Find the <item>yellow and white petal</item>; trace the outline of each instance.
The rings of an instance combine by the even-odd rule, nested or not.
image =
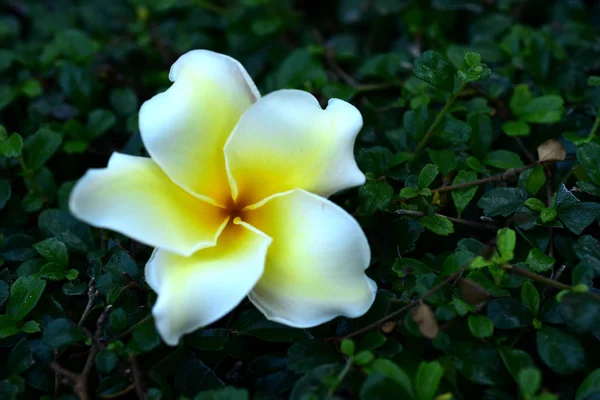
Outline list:
[[[168,90],[153,97],[142,105],[139,116],[139,122],[142,139],[150,155],[172,179],[176,183],[191,193],[210,199],[222,205],[230,200],[230,191],[225,170],[223,147],[240,117],[260,96],[254,83],[242,65],[231,57],[205,50],[193,50],[180,57],[172,66],[169,77],[173,84]]]
[[[91,225],[116,231],[148,245],[165,249],[183,255],[190,255],[201,248],[214,246],[221,231],[225,226],[228,218],[224,211],[189,194],[173,183],[155,162],[148,158],[138,157],[114,153],[109,160],[107,168],[89,170],[75,185],[69,199],[69,207],[73,215]]]
[[[177,345],[181,336],[213,322],[224,316],[243,300],[259,279],[264,270],[265,259],[271,238],[244,223],[237,221],[228,225],[220,236],[216,247],[201,250],[190,257],[182,257],[163,250],[156,250],[146,266],[146,280],[159,297],[153,308],[153,313],[158,332],[168,345]]]
[[[353,105],[341,100],[331,98],[325,111],[314,96],[307,92],[296,90],[280,90],[264,96],[243,115],[225,146],[225,154],[233,197],[238,204],[247,205],[257,202],[271,195],[298,188],[327,197],[340,190],[363,184],[366,179],[356,164],[353,153],[355,139],[362,126],[362,115]]]
[[[357,317],[363,315],[373,303],[377,285],[363,273],[370,263],[370,249],[366,238],[358,223],[343,209],[326,199],[302,190],[295,190],[273,196],[243,212],[242,219],[274,239],[268,253],[264,274],[249,296],[250,300],[271,320],[295,327],[312,327],[328,321],[338,316]]]

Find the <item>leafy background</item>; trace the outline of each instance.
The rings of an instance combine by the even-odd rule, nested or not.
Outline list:
[[[330,398],[443,400],[456,399],[600,399],[600,313],[598,219],[600,215],[600,119],[600,3],[595,1],[443,0],[351,0],[308,2],[281,0],[244,0],[240,1],[170,0],[5,0],[0,5],[0,355],[0,399],[26,398],[271,399],[313,399]],[[341,318],[313,329],[299,330],[268,322],[247,301],[214,325],[188,335],[178,348],[162,345],[149,314],[156,297],[142,277],[151,249],[112,232],[91,228],[71,217],[65,204],[73,184],[89,167],[103,167],[112,151],[145,156],[136,121],[140,103],[168,87],[168,68],[182,52],[203,47],[228,54],[242,61],[264,94],[280,88],[300,88],[314,93],[324,104],[332,96],[350,101],[362,111],[366,123],[357,140],[356,157],[369,179],[363,187],[332,197],[359,220],[368,235],[373,255],[369,273],[381,287],[373,308],[355,321]]]

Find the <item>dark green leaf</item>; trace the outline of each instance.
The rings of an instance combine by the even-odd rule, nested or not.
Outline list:
[[[429,230],[439,235],[446,236],[450,235],[454,232],[453,223],[446,218],[438,215],[430,215],[419,218],[419,223]]]
[[[556,328],[545,326],[537,332],[536,341],[539,355],[546,365],[557,373],[562,375],[569,374],[584,368],[586,363],[584,350],[580,342],[574,337]]]
[[[439,89],[449,92],[453,91],[454,87],[454,79],[455,69],[448,60],[435,51],[429,50],[421,55],[414,63],[414,73],[416,77]]]
[[[531,325],[533,317],[531,313],[527,307],[518,301],[511,298],[505,298],[501,299],[494,299],[490,301],[487,307],[487,316],[493,321],[496,328],[501,329],[515,329],[527,327]]]
[[[62,135],[47,128],[42,128],[26,140],[23,146],[23,156],[25,164],[28,168],[35,170],[39,169],[58,149],[62,141]]]
[[[47,283],[42,279],[36,276],[19,277],[12,286],[10,296],[7,307],[7,312],[18,321],[22,320],[36,305],[40,299]]]
[[[444,374],[444,369],[440,363],[436,361],[431,362],[422,362],[419,366],[415,380],[415,387],[418,399],[421,400],[432,400],[437,392],[441,379]]]
[[[513,213],[521,207],[527,199],[523,194],[520,189],[514,188],[496,188],[485,193],[478,202],[478,206],[484,210],[484,214],[491,217],[494,216],[501,215],[505,217]]]

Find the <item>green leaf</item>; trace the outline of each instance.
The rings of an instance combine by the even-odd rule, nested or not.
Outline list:
[[[484,161],[484,164],[500,169],[519,168],[524,166],[524,164],[521,160],[518,154],[510,151],[504,150],[496,150],[488,153]]]
[[[590,86],[600,86],[600,76],[590,76],[589,78],[588,76],[587,84]]]
[[[351,339],[343,339],[340,345],[340,349],[344,355],[349,356],[350,356],[354,355],[355,349],[355,344],[353,340]]]
[[[185,339],[186,343],[195,348],[195,349],[209,351],[220,350],[224,348],[230,337],[228,329],[222,329],[216,328],[214,329],[200,329],[186,336]]]
[[[203,391],[195,396],[193,400],[249,400],[249,395],[246,389],[241,388],[229,387],[224,387],[218,389]]]
[[[489,302],[487,306],[487,316],[493,321],[496,328],[501,329],[515,329],[527,327],[531,325],[533,318],[532,314],[526,306],[512,298],[503,298],[501,299],[494,299]]]
[[[488,115],[480,114],[476,114],[468,117],[467,122],[471,129],[471,134],[468,140],[474,155],[479,159],[483,159],[491,147],[494,137],[494,131],[491,119]]]
[[[420,191],[418,189],[410,187],[405,187],[400,190],[399,197],[401,199],[411,199],[419,196],[420,195]]]
[[[444,369],[440,363],[436,361],[430,362],[421,362],[419,366],[415,380],[415,387],[418,400],[432,400],[437,392],[439,385],[444,374]]]
[[[526,198],[519,188],[497,188],[485,192],[478,202],[478,206],[483,209],[485,215],[489,217],[500,215],[506,217],[516,211],[525,203]]]
[[[50,321],[43,330],[43,339],[44,343],[51,347],[60,349],[70,345],[84,340],[86,336],[81,328],[76,325],[72,321],[65,318],[61,318]]]
[[[439,235],[443,236],[447,236],[453,233],[454,231],[452,222],[446,218],[438,215],[429,215],[420,218],[419,223],[427,229]]]
[[[546,183],[546,175],[544,169],[541,165],[538,165],[532,169],[527,180],[526,188],[528,193],[535,195]]]
[[[36,276],[27,276],[23,277],[19,277],[12,286],[10,296],[7,307],[7,313],[14,317],[18,321],[22,320],[36,305],[41,297],[46,285],[46,281]]]
[[[107,375],[114,370],[118,363],[118,358],[114,351],[108,350],[104,350],[97,353],[95,357],[95,364],[97,369],[99,373]]]
[[[137,353],[142,353],[149,352],[158,346],[161,342],[159,335],[158,335],[154,321],[152,319],[148,319],[136,326],[132,334],[132,339],[129,345],[133,350],[134,348]]]
[[[539,273],[549,271],[556,262],[553,257],[547,255],[538,248],[533,248],[529,253],[526,262],[530,269],[535,272]]]
[[[525,113],[525,107],[533,100],[533,96],[528,86],[524,84],[520,84],[515,87],[514,91],[509,103],[510,108],[513,114],[519,116]]]
[[[590,142],[578,147],[577,150],[577,158],[580,164],[585,171],[587,175],[596,185],[600,185],[600,145],[594,142]]]
[[[63,280],[65,277],[65,267],[57,263],[53,262],[48,262],[40,269],[39,273],[41,277],[50,280]]]
[[[579,236],[588,226],[596,221],[600,216],[600,203],[584,202],[580,202],[578,203],[570,204],[558,207],[558,216],[559,218],[569,230]]]
[[[534,285],[530,282],[525,282],[521,289],[521,302],[527,306],[534,316],[538,315],[541,302],[539,293]]]
[[[584,381],[579,387],[576,394],[575,400],[590,400],[599,395],[600,393],[600,367],[590,373]]]
[[[359,206],[357,210],[357,213],[362,216],[369,216],[374,214],[378,210],[385,210],[389,204],[393,197],[393,189],[387,182],[383,181],[368,180],[359,190]]]
[[[410,379],[408,375],[397,365],[391,361],[385,359],[379,358],[374,361],[369,365],[369,369],[388,378],[398,384],[408,396],[412,399],[414,398],[414,393],[412,384]],[[399,397],[404,398],[403,395]]]
[[[8,181],[4,179],[0,179],[0,209],[3,209],[8,201],[11,197],[12,195],[12,191],[10,183]]]
[[[7,370],[10,374],[17,375],[21,374],[31,368],[35,363],[30,346],[26,339],[21,339],[12,349],[6,361]]]
[[[449,61],[437,52],[430,50],[428,50],[415,60],[414,65],[414,73],[416,77],[439,89],[449,92],[452,92],[454,88],[454,79],[455,69]]]
[[[475,195],[478,189],[477,184],[468,188],[456,190],[454,190],[451,192],[453,200],[459,216],[461,215],[464,210],[471,201]],[[457,175],[452,182],[452,185],[457,185],[474,181],[477,179],[477,174],[471,171],[461,170]]]
[[[2,306],[6,301],[9,297],[9,288],[8,284],[4,281],[0,281],[0,306]]]
[[[447,175],[451,172],[456,169],[457,165],[457,160],[455,151],[450,149],[440,150],[429,149],[428,152],[430,158],[432,162],[438,166],[440,171],[443,175]]]
[[[491,337],[494,331],[494,325],[493,321],[489,318],[485,316],[481,315],[470,315],[468,319],[468,325],[470,330],[474,337],[480,338],[484,338]]]
[[[510,261],[514,258],[514,250],[516,246],[516,235],[515,231],[509,228],[502,228],[497,232],[496,243],[496,247],[500,257],[499,263],[506,263]]]
[[[535,366],[530,354],[522,350],[517,349],[513,349],[506,347],[500,347],[498,351],[503,362],[506,368],[514,379],[518,380],[520,372],[522,369]]]
[[[433,182],[439,173],[438,166],[434,164],[427,164],[421,171],[419,175],[418,182],[418,189],[428,188]]]
[[[108,110],[102,109],[95,109],[88,115],[87,128],[95,136],[99,136],[103,134],[114,126],[116,122],[116,118],[112,112]]]
[[[464,59],[469,67],[475,67],[480,66],[481,62],[481,56],[479,53],[473,52],[466,52]]]
[[[21,89],[22,93],[26,96],[32,98],[39,96],[43,93],[43,88],[38,80],[32,79],[28,79],[22,84]]]
[[[564,111],[563,105],[564,103],[563,99],[559,96],[555,95],[547,95],[535,98],[524,107],[521,119],[527,122],[533,123],[546,124],[555,123],[561,121]]]
[[[367,350],[363,350],[361,351],[355,355],[353,359],[356,365],[360,366],[364,366],[372,362],[375,358],[374,354],[371,351]]]
[[[532,367],[527,367],[520,370],[518,377],[518,381],[520,392],[527,396],[532,396],[537,393],[541,386],[542,378],[541,372],[538,368]]]
[[[558,214],[555,208],[544,208],[540,214],[540,218],[543,223],[548,223],[556,219],[556,218]]]
[[[134,113],[137,111],[139,102],[136,93],[130,88],[119,88],[111,91],[110,98],[111,104],[117,113],[121,115],[129,115]]]
[[[32,246],[42,255],[42,256],[48,260],[56,263],[64,267],[68,266],[68,251],[66,245],[57,239],[55,238],[50,238],[43,241],[37,243]]]
[[[23,156],[25,164],[30,169],[35,170],[39,169],[47,160],[51,158],[58,149],[62,141],[62,135],[47,128],[40,128],[37,132],[26,140],[23,146]]]
[[[38,322],[31,320],[33,321],[28,321],[23,324],[20,329],[21,332],[30,333],[36,333],[41,331],[40,326]]]
[[[527,137],[530,133],[530,126],[524,121],[520,120],[518,121],[508,121],[502,124],[502,129],[506,134],[507,136],[514,137]]]
[[[19,333],[19,330],[17,326],[17,322],[12,315],[0,315],[0,339],[3,339]]]
[[[11,136],[6,139],[0,140],[0,156],[9,157],[7,158],[18,157],[21,155],[23,147],[23,140],[21,136],[17,133],[13,133]]]
[[[92,247],[92,236],[89,226],[75,219],[70,213],[61,211],[54,209],[47,209],[40,214],[38,220],[38,224],[42,232],[48,236],[53,236],[67,245],[67,247],[80,251],[86,251]]]
[[[575,372],[584,368],[586,364],[584,349],[579,341],[571,335],[559,329],[547,326],[545,326],[538,330],[536,337],[537,349],[540,357],[547,366],[560,375],[565,375]]]
[[[530,198],[525,201],[525,205],[531,209],[538,212],[543,210],[546,209],[546,205],[541,201],[538,199],[534,198]]]
[[[292,345],[288,350],[288,368],[292,371],[300,374],[308,372],[320,366],[333,363],[340,362],[341,358],[335,349],[327,344],[313,339],[299,342]]]

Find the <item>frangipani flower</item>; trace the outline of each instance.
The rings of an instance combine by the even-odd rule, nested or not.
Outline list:
[[[92,225],[111,229],[156,248],[146,267],[146,280],[158,296],[153,312],[158,332],[167,344],[175,346],[183,335],[214,322],[229,312],[246,297],[269,319],[294,327],[313,327],[339,316],[358,317],[365,313],[374,301],[376,284],[363,273],[370,263],[370,250],[365,236],[357,222],[346,211],[325,198],[339,190],[363,184],[365,179],[353,157],[354,141],[362,125],[362,116],[354,106],[333,98],[324,111],[312,94],[297,90],[281,90],[262,97],[242,64],[230,57],[204,50],[194,50],[180,57],[170,70],[171,87],[143,104],[139,117],[141,136],[151,159],[113,153],[106,168],[89,170],[75,186],[70,198],[70,209],[75,216]]]

